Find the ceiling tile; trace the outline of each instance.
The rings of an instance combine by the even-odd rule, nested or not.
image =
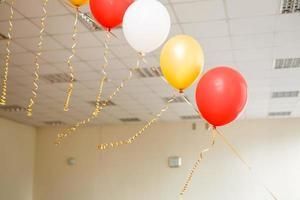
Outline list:
[[[65,34],[69,33],[71,35],[73,31],[73,26],[75,19],[76,18],[72,15],[64,15],[60,16],[54,16],[48,17],[45,23],[46,28],[45,29],[45,30],[47,33],[52,35],[57,34]],[[78,22],[78,32],[84,32],[88,31],[86,27],[80,22]],[[40,19],[35,18],[35,19],[31,20],[38,26],[40,26]]]
[[[267,33],[265,34],[251,35],[235,36],[231,37],[233,48],[234,49],[245,49],[271,47],[274,45],[274,34],[272,33]]]
[[[283,32],[276,32],[275,34],[274,45],[283,45],[296,44],[300,44],[300,39],[299,34],[300,36],[300,29],[299,31]]]
[[[196,38],[212,37],[227,36],[229,35],[228,27],[226,21],[210,21],[212,22],[208,22],[190,23],[182,24],[183,29],[185,33],[192,36]]]
[[[34,60],[35,56],[33,53],[16,53],[18,54],[13,54],[11,58],[11,62],[14,64],[19,65],[25,65],[32,64],[32,65],[34,64]],[[44,63],[45,61],[43,59],[39,59],[39,63]]]
[[[15,39],[16,42],[25,48],[31,51],[36,51],[38,47],[39,39],[39,37],[35,37],[31,38],[25,38]],[[63,47],[57,42],[50,37],[48,36],[44,36],[43,39],[42,49],[45,51],[54,50],[62,49]]]
[[[75,48],[78,49],[78,48],[91,47],[96,47],[103,46],[102,44],[92,33],[88,32],[83,32],[85,33],[78,33],[76,37],[76,43],[77,43]],[[54,35],[53,37],[61,44],[66,48],[71,48],[73,44],[72,35],[70,34],[64,34],[62,35]]]
[[[235,19],[229,20],[230,31],[232,35],[254,34],[265,33],[270,33],[275,31],[275,23],[276,17],[274,16],[263,16],[265,17],[245,18],[239,19]]]
[[[39,31],[40,31],[33,23],[29,21],[24,19],[19,19],[21,20],[15,20],[13,21],[12,38],[30,37],[37,36],[39,35]],[[3,31],[5,36],[6,35],[8,28],[8,21],[2,21],[4,22],[0,22],[0,30],[1,34]]]
[[[9,49],[12,53],[18,53],[25,52],[27,51],[15,42],[13,40],[10,44]],[[7,40],[0,40],[0,54],[6,54],[6,50]]]
[[[0,16],[0,21],[4,21],[9,19],[10,17],[10,6],[6,3],[2,3],[0,7],[0,11],[1,15]],[[14,10],[13,20],[14,19],[20,19],[24,18],[18,11]]]
[[[180,23],[205,21],[210,20],[226,19],[225,18],[225,14],[223,2],[222,0],[210,0],[208,1],[197,1],[182,3],[174,3],[173,5],[175,12],[179,19]]]
[[[226,0],[227,5],[228,15],[231,18],[249,17],[254,16],[273,15],[279,13],[280,4],[280,0],[237,0],[239,1],[233,0]]]
[[[204,39],[199,38],[198,42],[200,43],[203,48],[205,53],[208,52],[221,51],[226,50],[230,50],[231,48],[231,42],[229,37],[216,37],[214,38],[202,38]]]
[[[237,62],[238,61],[244,61],[257,60],[272,59],[273,57],[273,49],[271,48],[261,48],[259,49],[236,50],[232,51],[234,52],[234,56]]]
[[[46,51],[42,53],[41,57],[46,61],[50,63],[61,62],[65,61],[66,63],[70,55],[71,57],[71,52],[67,50],[54,50],[52,51]],[[74,61],[78,60],[77,57],[73,57],[72,61]]]
[[[94,47],[92,48],[83,48],[77,49],[76,54],[79,58],[83,60],[88,61],[103,60],[103,56],[104,50],[102,47]],[[113,58],[114,56],[115,55],[109,54],[108,58]]]
[[[25,0],[27,1],[21,0],[16,0],[15,4],[14,5],[15,9],[17,10],[25,16],[25,17],[30,18],[39,17],[43,15],[42,4],[44,3],[40,0]],[[49,16],[56,15],[60,15],[69,13],[62,5],[59,0],[50,0],[52,1],[48,1],[46,8]]]

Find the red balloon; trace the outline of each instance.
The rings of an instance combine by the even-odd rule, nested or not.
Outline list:
[[[221,126],[229,123],[236,119],[245,106],[247,99],[247,84],[245,80],[240,73],[233,69],[228,67],[221,66],[210,70],[206,73],[203,76],[200,80],[196,89],[196,102],[199,110],[205,120],[209,123],[215,126]]]
[[[134,0],[90,0],[90,9],[95,19],[104,27],[105,27],[110,30],[111,29],[117,26],[122,24],[123,18],[124,15],[126,10],[133,1]]]

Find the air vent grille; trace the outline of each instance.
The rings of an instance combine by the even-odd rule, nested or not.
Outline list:
[[[279,112],[269,112],[269,114],[267,115],[272,116],[290,116],[291,115],[291,111],[283,111]]]
[[[0,110],[7,112],[17,112],[26,111],[26,108],[20,107],[22,106],[14,105],[4,105],[6,106],[2,106],[1,105]]]
[[[156,77],[160,77],[162,72],[161,73],[161,69],[158,67],[153,67],[149,68],[140,68],[136,69],[136,72],[140,78],[147,78]]]
[[[280,59],[276,59],[275,62],[275,67],[273,68],[278,69],[295,68],[300,68],[300,58],[282,58]]]
[[[107,100],[106,106],[113,106],[117,105],[113,102],[109,100],[108,102]],[[87,103],[89,103],[93,106],[96,106],[96,101],[90,101]],[[105,100],[101,101],[100,100],[100,105],[104,104],[105,102]]]
[[[70,75],[69,75],[65,73],[62,73],[58,74],[48,74],[41,76],[41,79],[46,81],[47,82],[52,84],[57,83],[66,83],[70,81],[71,79]],[[76,80],[73,81],[76,82]]]
[[[191,120],[196,119],[200,119],[202,118],[198,115],[188,115],[186,116],[181,116],[180,118],[184,120]]]
[[[45,125],[58,126],[62,126],[67,124],[61,121],[47,121],[43,123],[47,124]]]
[[[137,122],[142,121],[138,118],[121,118],[120,121],[125,122]]]
[[[80,12],[79,15],[79,19],[89,30],[94,31],[98,31],[103,29],[95,22],[91,16],[91,13],[86,13]]]
[[[185,98],[189,101],[187,97],[185,96],[186,97],[178,96],[176,97],[175,97],[173,101],[170,103],[185,103],[186,102]],[[167,103],[172,97],[163,97],[163,99],[162,97],[163,101]]]
[[[280,91],[278,92],[273,92],[271,97],[274,98],[283,98],[294,97],[298,97],[299,95],[299,91]]]
[[[281,0],[281,11],[279,11],[283,14],[286,14],[300,12],[300,0]]]

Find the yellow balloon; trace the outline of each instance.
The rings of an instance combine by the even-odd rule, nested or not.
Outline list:
[[[69,0],[69,2],[73,5],[77,7],[79,7],[87,3],[89,1],[87,0]]]
[[[198,76],[202,71],[204,63],[204,58],[203,51],[199,43],[195,39],[190,36],[186,35],[177,35],[167,41],[163,48],[161,52],[160,59],[160,64],[162,72],[167,81],[175,88],[181,92],[192,84],[196,80]]]

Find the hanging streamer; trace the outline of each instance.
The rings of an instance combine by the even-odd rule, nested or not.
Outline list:
[[[43,41],[43,37],[45,30],[45,21],[47,17],[47,12],[46,8],[48,1],[49,0],[44,0],[43,3],[42,9],[43,11],[43,15],[41,19],[41,29],[39,35],[39,40],[37,52],[36,52],[34,61],[35,67],[34,74],[34,78],[32,91],[32,95],[30,99],[30,101],[27,107],[27,116],[32,116],[33,109],[34,103],[35,105],[35,100],[37,97],[37,93],[39,86],[38,87],[39,77],[39,70],[40,66],[39,63],[39,59],[42,54]]]
[[[72,60],[76,53],[76,48],[77,42],[76,38],[78,31],[78,21],[79,9],[80,8],[76,7],[75,12],[75,19],[73,27],[73,31],[72,38],[73,44],[71,48],[71,52],[72,52],[67,61],[67,64],[69,68],[69,73],[70,79],[69,86],[67,91],[67,95],[64,106],[64,111],[68,111],[69,109],[69,104],[71,96],[73,91],[74,83],[74,70],[72,62]]]
[[[169,104],[174,101],[175,97],[175,95],[170,99],[169,99],[165,107],[160,110],[144,127],[139,130],[136,134],[125,140],[120,140],[108,143],[99,144],[97,147],[98,150],[105,150],[109,148],[115,148],[120,146],[123,145],[131,144],[136,141],[137,138],[143,135],[146,130],[147,129],[152,125],[161,117],[163,113],[167,111],[169,107]]]
[[[12,19],[13,21],[14,12],[13,7],[15,0],[11,0],[10,9],[10,16],[8,21],[9,23],[8,34],[7,32],[8,39],[6,45],[6,51],[5,64],[3,68],[4,69],[3,74],[2,85],[2,89],[0,101],[0,105],[6,105],[7,88],[8,76],[9,67],[11,51],[10,50],[10,46],[12,38],[11,36],[13,28],[13,24]]]
[[[243,158],[239,152],[229,141],[220,131],[215,128],[217,127],[212,127],[212,142],[210,148],[205,149],[202,151],[201,151],[198,159],[195,163],[187,178],[187,180],[182,189],[179,195],[180,195],[180,200],[183,200],[183,196],[184,194],[188,189],[192,179],[195,172],[198,168],[200,164],[203,159],[203,154],[209,152],[213,148],[215,141],[216,136],[218,135],[222,140],[229,148],[233,153],[246,167],[250,173],[254,178],[256,178],[253,173],[252,170],[252,169],[248,162]],[[278,199],[272,191],[264,184],[262,182],[256,181],[258,183],[263,186],[263,187],[267,193],[271,196],[273,200],[278,200]]]
[[[74,125],[71,127],[66,129],[59,133],[58,132],[57,138],[55,141],[55,145],[60,145],[63,140],[64,139],[68,136],[74,132],[80,127],[89,123],[94,119],[98,117],[101,111],[107,106],[108,102],[112,100],[120,91],[126,84],[128,81],[132,79],[133,73],[134,71],[140,67],[140,62],[145,60],[144,59],[144,55],[140,54],[138,54],[138,56],[137,63],[135,67],[129,70],[129,74],[126,78],[122,80],[118,87],[114,90],[106,100],[101,103],[100,102],[103,86],[106,79],[104,75],[103,77],[100,84],[99,91],[97,98],[96,107],[91,116],[85,119],[78,122]]]
[[[212,139],[210,147],[205,149],[201,151],[197,160],[194,164],[192,169],[191,169],[189,174],[188,175],[185,183],[179,195],[180,195],[180,200],[183,200],[183,196],[184,194],[188,189],[192,180],[193,176],[195,172],[199,167],[200,164],[203,159],[204,154],[212,150],[213,147],[215,143],[216,131],[215,133],[214,128],[211,133],[212,133]]]

